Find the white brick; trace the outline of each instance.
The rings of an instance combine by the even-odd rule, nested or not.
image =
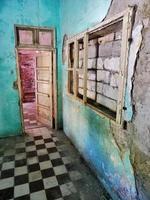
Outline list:
[[[94,81],[87,81],[87,86],[88,90],[95,91],[96,87],[95,89],[96,85],[96,82]]]
[[[97,69],[103,69],[103,65],[104,65],[102,58],[98,58],[97,61]]]
[[[117,102],[108,98],[103,96],[104,95],[98,94],[97,95],[97,101],[96,99],[97,103],[98,103],[108,108],[113,111],[116,111],[117,107]]]
[[[84,55],[84,50],[80,50],[79,53],[79,60],[82,59],[83,59]]]
[[[83,95],[83,89],[81,88],[78,89],[79,94]]]
[[[110,33],[112,34],[109,34],[103,37],[101,37],[98,39],[98,43],[104,43],[109,42],[114,40],[114,33]]]
[[[83,88],[83,79],[79,79],[79,87],[82,88]]]
[[[89,71],[88,72],[87,77],[88,75],[88,80],[96,80],[96,72],[91,70]]]
[[[119,72],[120,66],[120,58],[118,57],[112,57],[114,58],[109,58],[105,59],[104,64],[104,68],[111,71],[115,72]]]
[[[83,79],[83,72],[79,72],[79,78],[82,79]]]
[[[118,32],[116,32],[115,35],[115,40],[121,40],[122,38],[122,32],[120,31]]]
[[[111,86],[114,87],[118,87],[119,85],[119,74],[117,73],[113,74],[111,74],[110,83]]]
[[[80,59],[79,62],[79,68],[83,68],[83,59]]]
[[[114,43],[110,42],[106,42],[108,43],[103,43],[99,45],[99,57],[108,57],[112,56],[112,44]]]
[[[112,56],[115,57],[119,57],[121,54],[121,40],[116,40],[118,41],[113,41],[112,50]]]
[[[94,45],[96,45],[98,41],[97,39],[93,39],[88,42],[89,46]]]
[[[97,81],[101,81],[105,83],[109,83],[110,81],[110,72],[108,71],[101,70],[97,70]]]
[[[97,56],[97,46],[96,45],[92,45],[88,47],[88,58],[96,58]]]
[[[88,59],[88,69],[95,69],[96,67],[96,58],[91,58],[93,59]]]
[[[87,90],[87,97],[93,100],[95,100],[96,93],[93,91]]]
[[[118,89],[116,88],[111,87],[110,85],[104,84],[103,87],[103,95],[112,99],[117,100],[118,96]]]
[[[97,93],[98,93],[102,94],[103,90],[103,83],[97,82]]]

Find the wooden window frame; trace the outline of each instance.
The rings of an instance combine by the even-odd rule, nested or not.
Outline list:
[[[28,26],[16,25],[14,26],[15,30],[15,34],[16,40],[15,40],[16,42],[15,46],[19,48],[39,48],[44,49],[51,50],[55,49],[55,29],[53,28],[44,27]],[[19,30],[21,30],[32,31],[33,39],[33,44],[20,44],[19,39]],[[40,31],[51,32],[52,34],[52,39],[51,37],[52,42],[52,46],[46,45],[40,45],[39,42],[39,32],[42,32]]]
[[[91,28],[79,34],[72,37],[68,38],[67,44],[68,50],[70,44],[73,43],[75,44],[74,59],[75,59],[74,64],[75,62],[74,68],[70,68],[73,70],[73,74],[74,94],[69,93],[69,90],[67,90],[67,95],[72,97],[74,99],[80,100],[80,102],[87,105],[104,117],[108,118],[114,122],[119,125],[123,125],[123,118],[124,108],[123,110],[124,105],[125,93],[127,77],[128,67],[128,62],[129,50],[130,46],[132,29],[135,10],[135,7],[128,7],[128,9],[107,20],[102,22]],[[91,35],[93,35],[102,30],[109,27],[119,22],[122,22],[122,33],[121,50],[120,63],[119,82],[118,95],[117,104],[116,117],[115,119],[113,118],[108,114],[104,112],[92,105],[88,103],[87,102],[87,76],[88,54],[88,41]],[[76,76],[77,68],[77,64],[79,60],[78,53],[78,40],[80,39],[83,38],[84,42],[84,46],[83,67],[83,71],[84,69],[83,78],[83,100],[77,97],[77,84]],[[68,55],[67,59],[69,60],[69,54],[66,55]],[[67,70],[69,71],[69,66]]]

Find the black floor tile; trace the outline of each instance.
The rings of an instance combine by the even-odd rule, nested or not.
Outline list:
[[[0,200],[7,200],[13,198],[14,194],[14,189],[12,186],[11,188],[3,189],[5,190],[0,190]]]
[[[54,187],[46,190],[46,195],[48,200],[51,200],[56,199],[62,197],[62,196],[59,186],[55,187]]]
[[[50,169],[41,170],[42,176],[44,178],[50,177],[55,175],[53,168],[48,168]]]
[[[65,174],[55,176],[57,177],[58,184],[61,185],[66,183],[71,182],[71,180],[68,174],[67,173]]]
[[[16,200],[30,200],[30,195],[26,195],[19,197],[13,199]],[[41,200],[42,200],[42,199],[41,198]]]
[[[39,171],[40,169],[40,167],[38,163],[34,164],[28,166],[28,171],[30,172]]]
[[[59,159],[55,159],[51,161],[54,168],[55,167],[63,164],[63,162],[61,158],[57,158]]]
[[[36,136],[35,135],[34,140],[40,140],[44,138],[41,136]]]
[[[45,149],[45,147],[46,149],[45,144],[39,144],[41,145],[36,145],[36,149],[38,150],[41,149]]]
[[[16,160],[15,163],[15,167],[19,167],[24,166],[27,164],[27,160],[26,159],[22,159],[20,160]]]
[[[7,178],[15,176],[14,175],[14,169],[10,169],[6,170],[3,170],[1,173],[1,178]]]
[[[50,138],[45,138],[47,139],[44,139],[45,144],[46,143],[52,142],[54,141]]]
[[[52,153],[57,152],[57,148],[55,147],[51,147],[53,148],[47,148],[48,153]]]
[[[29,180],[28,175],[29,174],[24,174],[26,175],[20,175],[15,177],[15,185],[19,185],[23,184],[28,183]]]
[[[40,180],[33,182],[29,183],[30,191],[30,193],[36,192],[44,189],[43,181],[41,180]]]
[[[30,157],[34,157],[37,156],[37,152],[35,151],[31,151],[26,153],[28,158]]]
[[[14,161],[15,160],[15,156],[13,155],[11,156],[6,156],[3,158],[3,162],[7,162]]]
[[[42,156],[38,156],[40,162],[46,161],[49,160],[49,156],[47,155],[40,155]]]
[[[26,142],[26,146],[31,146],[35,145],[34,141],[28,141],[30,142]]]

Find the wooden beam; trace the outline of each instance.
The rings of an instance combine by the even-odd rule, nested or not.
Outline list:
[[[19,93],[19,102],[20,114],[21,118],[22,132],[25,133],[25,127],[24,122],[23,111],[22,96],[22,89],[21,84],[20,69],[19,64],[18,51],[16,47],[15,51],[16,55],[16,65],[17,69],[16,67],[17,73],[17,81]]]
[[[56,57],[56,49],[53,53],[53,92],[54,96],[53,103],[54,110],[55,122],[55,128],[57,131],[58,127],[58,107],[57,109],[58,102],[57,104],[58,98],[57,99],[58,95],[57,97],[58,92],[57,94],[58,89],[57,80],[57,72]]]

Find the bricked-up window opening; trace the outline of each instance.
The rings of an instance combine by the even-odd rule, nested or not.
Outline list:
[[[96,35],[88,35],[93,39],[89,39],[88,46],[88,63],[87,72],[88,76],[87,81],[87,102],[98,108],[111,116],[111,117],[116,118],[117,107],[118,91],[119,83],[120,61],[121,52],[122,30],[122,22],[119,22],[107,28],[102,30],[103,31],[96,32]]]
[[[19,47],[23,47],[21,48],[28,47],[36,47],[36,48],[40,47],[47,48],[51,49],[54,48],[54,29],[44,28],[35,27],[19,26],[15,26],[16,36],[16,46]]]
[[[134,14],[134,7],[129,7],[128,9],[112,18],[107,20],[96,26],[71,38],[68,39],[68,78],[72,71],[71,79],[69,77],[68,86],[70,87],[70,82],[72,82],[72,90],[68,90],[69,93],[77,99],[80,99],[85,104],[89,106],[100,113],[100,115],[104,115],[119,124],[122,124],[123,120],[123,112],[125,91],[127,76],[128,56],[129,52],[132,27],[133,20]],[[73,56],[73,65],[71,65],[71,59],[70,48],[72,48]]]

